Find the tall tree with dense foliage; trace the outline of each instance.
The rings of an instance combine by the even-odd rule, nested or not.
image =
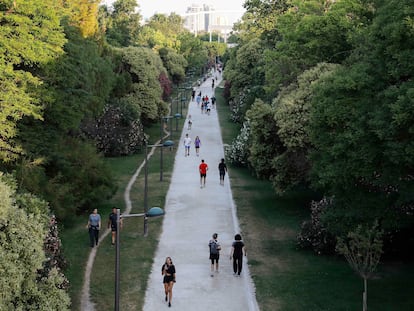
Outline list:
[[[135,11],[139,7],[136,0],[118,0],[113,3],[113,10],[107,8],[100,9],[108,15],[102,17],[101,23],[105,23],[106,31],[106,38],[109,44],[119,47],[127,47],[134,44],[139,33],[140,29],[141,15]]]
[[[137,45],[149,47],[155,50],[159,50],[161,48],[173,48],[177,53],[180,49],[181,42],[179,39],[179,35],[184,32],[188,32],[184,28],[183,23],[183,19],[178,15],[174,13],[169,14],[171,15],[160,14],[156,14],[152,16],[142,28],[138,37],[138,41],[134,44]]]
[[[0,310],[69,310],[70,301],[64,285],[66,280],[56,267],[45,269],[47,261],[44,250],[44,240],[47,234],[49,221],[47,204],[35,197],[16,194],[16,187],[11,179],[0,175],[0,270],[3,274],[0,278]]]
[[[68,41],[64,48],[65,54],[54,62],[39,68],[39,73],[42,77],[44,87],[42,98],[45,107],[42,121],[25,120],[20,126],[21,132],[19,140],[26,150],[27,156],[27,161],[17,163],[18,178],[23,188],[45,198],[51,205],[55,213],[61,218],[71,214],[77,209],[89,209],[91,203],[96,204],[113,194],[114,186],[110,171],[105,165],[91,142],[85,139],[80,129],[85,119],[98,116],[102,113],[105,102],[109,97],[113,83],[113,74],[111,66],[108,61],[100,56],[99,47],[92,39],[83,37],[81,32],[78,28],[66,25],[65,30]],[[37,162],[36,166],[27,174],[28,170],[23,165],[27,162]]]
[[[43,104],[40,99],[39,89],[42,81],[33,74],[37,67],[52,61],[62,54],[62,48],[65,41],[63,30],[60,24],[60,19],[62,11],[52,0],[40,1],[33,1],[15,0],[13,1],[1,1],[0,6],[0,89],[0,160],[5,161],[16,159],[23,151],[20,146],[16,143],[15,138],[18,134],[17,127],[18,122],[25,116],[37,119],[42,119],[42,112]]]
[[[411,77],[414,72],[412,55],[414,55],[413,25],[414,11],[410,1],[378,1],[372,24],[360,38],[362,43],[349,59],[349,63],[321,81],[316,88],[312,106],[311,139],[316,148],[312,155],[314,184],[327,193],[335,196],[335,207],[324,214],[325,221],[332,224],[332,229],[343,233],[353,223],[365,223],[379,218],[382,227],[387,230],[388,236],[392,236],[399,231],[413,226],[414,186],[412,174],[414,166],[413,128],[414,86]],[[333,226],[339,218],[341,227]]]
[[[175,51],[174,49],[170,48],[161,48],[158,52],[163,64],[170,76],[173,83],[178,84],[184,80],[185,76],[185,69],[187,66],[187,62],[183,56]]]
[[[287,87],[280,90],[278,97],[273,100],[274,121],[278,129],[275,135],[281,142],[284,147],[283,153],[274,151],[272,164],[274,173],[272,180],[275,188],[278,193],[282,193],[287,190],[299,185],[305,185],[309,187],[311,162],[310,163],[309,155],[313,148],[309,135],[309,128],[311,116],[311,110],[313,91],[313,86],[323,77],[336,69],[339,65],[321,63],[310,69],[305,71],[297,77],[297,82],[291,84]]]

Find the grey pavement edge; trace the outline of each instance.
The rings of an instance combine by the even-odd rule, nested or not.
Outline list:
[[[229,256],[234,235],[240,231],[235,206],[233,199],[228,175],[226,175],[224,186],[219,184],[219,177],[218,166],[220,159],[224,157],[223,143],[216,110],[212,108],[211,115],[201,114],[201,110],[194,101],[189,103],[188,113],[181,136],[180,141],[175,143],[178,147],[172,177],[165,204],[165,214],[160,237],[146,291],[144,307],[144,311],[157,311],[167,307],[162,282],[161,267],[167,256],[171,257],[176,268],[176,282],[173,289],[172,309],[183,311],[192,310],[207,311],[218,310],[233,311],[254,311],[259,310],[255,294],[255,288],[247,264],[247,257],[244,258],[242,276],[238,277],[233,276],[232,265]],[[220,271],[211,278],[208,243],[214,231],[218,233],[218,238],[222,246],[220,258]],[[198,168],[202,158],[210,166],[207,175],[205,188],[200,188],[200,180]],[[211,97],[213,91],[210,77],[195,91]],[[187,132],[192,140],[190,156],[186,157],[184,151],[183,140]],[[194,140],[197,135],[201,139],[200,156],[195,155]],[[187,121],[190,114],[193,123],[191,130],[187,130]],[[217,75],[218,79],[216,85],[220,84],[221,76]]]

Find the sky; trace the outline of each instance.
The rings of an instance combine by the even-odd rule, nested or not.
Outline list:
[[[200,5],[205,4],[213,5],[216,10],[229,10],[244,11],[243,4],[245,0],[136,0],[139,6],[139,10],[144,19],[146,19],[152,16],[156,13],[160,13],[169,15],[172,11],[178,14],[184,14],[187,8],[192,4],[196,4]],[[110,5],[116,0],[102,0],[102,4]],[[241,18],[242,13],[238,13]]]

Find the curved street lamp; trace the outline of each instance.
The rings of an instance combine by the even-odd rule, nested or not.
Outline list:
[[[120,226],[121,218],[140,217],[144,217],[145,220],[149,217],[155,217],[162,216],[165,214],[164,210],[159,207],[153,207],[146,212],[139,214],[134,214],[120,215],[120,209],[117,209],[117,220],[116,243],[116,249],[115,272],[115,305],[114,307],[115,311],[119,311],[120,276]]]
[[[176,133],[178,130],[178,121],[181,117],[183,115],[177,112],[174,116],[174,117],[176,121]]]
[[[148,147],[162,147],[161,150],[165,147],[170,147],[174,145],[174,142],[170,140],[166,140],[163,144],[148,145],[146,141],[145,144],[145,157],[144,172],[145,176],[144,181],[144,212],[145,214],[148,210]],[[163,177],[163,153],[161,153],[160,162],[160,181],[162,181]],[[144,218],[144,236],[148,235],[147,234],[147,218]]]

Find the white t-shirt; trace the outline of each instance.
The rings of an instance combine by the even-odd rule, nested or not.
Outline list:
[[[191,138],[189,137],[185,137],[184,140],[184,146],[186,147],[190,147],[191,145]]]

